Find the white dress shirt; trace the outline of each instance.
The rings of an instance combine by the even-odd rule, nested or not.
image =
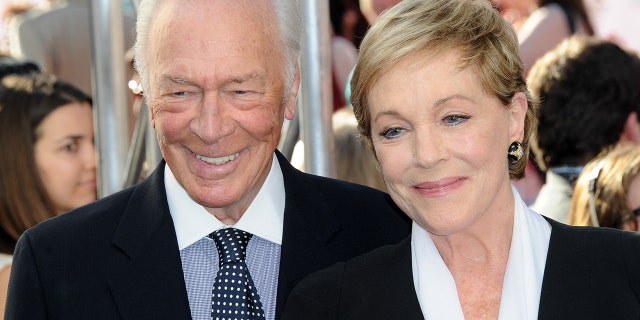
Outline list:
[[[284,181],[278,161],[274,156],[271,169],[263,185],[253,201],[236,224],[229,226],[224,224],[207,211],[203,206],[195,202],[178,182],[169,167],[165,165],[165,185],[168,203],[175,229],[180,251],[191,311],[193,319],[210,319],[211,291],[216,274],[219,269],[217,251],[214,241],[206,236],[221,228],[232,227],[254,234],[247,247],[246,262],[259,295],[265,312],[266,319],[274,319],[277,294],[277,281],[279,273],[280,248],[282,241],[283,223],[285,200]]]

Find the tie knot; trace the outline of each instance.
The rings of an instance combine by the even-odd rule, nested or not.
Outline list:
[[[217,247],[220,261],[220,265],[236,261],[245,261],[246,248],[248,243],[252,236],[250,233],[234,228],[226,228],[215,231],[208,236],[213,239]]]

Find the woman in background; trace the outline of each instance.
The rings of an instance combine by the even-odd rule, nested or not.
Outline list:
[[[332,120],[333,134],[335,145],[335,151],[333,155],[337,178],[343,180],[352,182],[372,187],[386,192],[387,190],[380,171],[375,160],[372,155],[367,149],[364,143],[359,137],[357,126],[357,121],[351,107],[343,107],[333,113]]]
[[[574,34],[583,35],[593,35],[594,31],[584,4],[583,0],[533,0],[534,5],[534,9],[518,30],[519,45],[521,58],[523,62],[526,74],[536,61],[546,53],[554,48],[564,40]]]
[[[523,62],[526,75],[538,59],[554,48],[564,40],[575,34],[582,35],[593,35],[594,31],[587,11],[584,4],[583,0],[491,0],[494,5],[506,20],[514,26],[518,32],[520,55]],[[546,179],[545,174],[533,157],[529,157],[527,168],[527,174],[525,178],[512,181],[527,204],[532,206]]]
[[[367,149],[363,142],[359,137],[357,126],[357,121],[351,107],[343,107],[332,113],[332,134],[334,141],[334,151],[332,154],[332,158],[335,169],[335,178],[375,188],[387,192],[386,187],[380,171],[373,156]],[[302,140],[299,140],[294,147],[291,163],[300,170],[304,171],[304,144]]]
[[[591,160],[584,168],[576,182],[572,199],[569,220],[571,225],[610,227],[630,231],[640,231],[640,146],[632,145],[618,147],[607,153]]]
[[[10,272],[10,259],[19,236],[27,229],[46,219],[96,200],[96,158],[93,140],[93,124],[92,101],[87,95],[71,85],[57,80],[52,76],[44,74],[17,74],[3,77],[0,84],[0,149],[2,153],[0,160],[0,170],[2,177],[0,181],[0,252],[5,262],[5,267],[0,270],[0,311],[3,315]]]

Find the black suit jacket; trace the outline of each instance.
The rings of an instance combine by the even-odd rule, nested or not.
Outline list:
[[[640,234],[605,228],[572,227],[547,219],[553,225],[541,292],[538,319],[640,319]],[[382,247],[362,256],[343,262],[311,275],[300,282],[290,295],[283,314],[282,320],[306,319],[385,319],[424,320],[413,284],[411,258],[410,237],[395,245]]]
[[[145,181],[138,185],[42,223],[24,233],[15,250],[5,319],[190,319],[190,312],[175,230],[169,211],[163,180],[164,162]],[[305,174],[293,168],[280,153],[276,152],[283,173],[286,197],[276,313],[280,314],[289,292],[299,280],[310,273],[383,245],[400,241],[409,233],[410,224],[385,193],[358,185]]]

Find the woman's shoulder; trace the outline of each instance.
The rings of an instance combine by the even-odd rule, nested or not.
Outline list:
[[[289,296],[283,315],[282,320],[295,319],[390,319],[384,312],[389,312],[390,306],[403,307],[405,303],[410,305],[405,309],[419,312],[418,302],[413,289],[411,262],[411,242],[409,237],[397,244],[384,246],[362,255],[311,274],[301,281],[293,290]]]
[[[611,319],[637,319],[640,312],[640,301],[637,294],[640,290],[640,257],[640,235],[633,232],[601,227],[570,226],[551,220],[552,232],[546,262],[540,304],[539,318]]]
[[[7,266],[11,265],[11,261],[13,260],[13,256],[9,254],[4,253],[0,253],[0,271],[7,267]]]
[[[552,230],[549,248],[550,253],[557,251],[572,252],[577,255],[607,257],[611,260],[615,260],[622,259],[628,262],[633,261],[640,266],[640,255],[636,254],[640,251],[640,233],[610,228],[600,227],[578,226],[571,226],[553,220],[547,219],[552,226]]]
[[[410,266],[411,256],[411,237],[408,237],[396,244],[382,246],[369,252],[346,261],[345,269],[358,273],[365,272],[373,267],[384,268],[388,268],[392,265],[407,262]]]
[[[7,267],[11,265],[13,256],[9,254],[4,253],[0,253],[0,271],[4,270]]]
[[[410,272],[411,268],[411,254],[410,237],[409,237],[396,244],[383,246],[366,253],[343,262],[339,262],[327,268],[314,272],[301,281],[298,286],[304,291],[325,291],[329,288],[335,285],[344,284],[344,278],[357,283],[362,279],[370,279],[377,274],[381,274],[382,270],[387,271],[398,268],[407,267]]]

